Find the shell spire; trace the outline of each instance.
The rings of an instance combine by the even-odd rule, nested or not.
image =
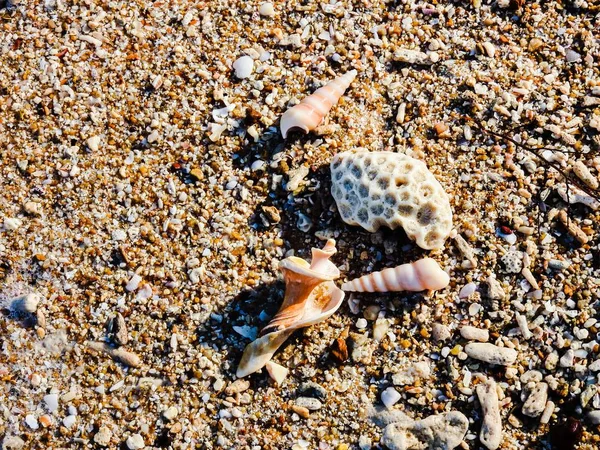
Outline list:
[[[371,273],[345,283],[341,286],[344,291],[359,292],[382,292],[411,291],[416,292],[426,290],[437,290],[442,289],[448,285],[449,281],[449,277],[447,273],[440,268],[436,261],[430,258],[424,258],[413,263],[405,264],[392,268],[383,269],[383,271]]]
[[[323,120],[325,116],[338,101],[355,78],[357,74],[357,70],[352,70],[333,80],[324,86],[318,89],[312,94],[304,99],[298,104],[286,111],[281,118],[280,123],[280,128],[283,138],[286,138],[289,131],[294,128],[300,128],[306,133],[316,128]]]
[[[281,261],[279,267],[283,274],[286,287],[284,300],[280,309],[267,326],[262,330],[258,339],[246,346],[236,373],[237,377],[241,378],[257,371],[266,365],[276,351],[295,330],[321,322],[333,314],[340,306],[344,297],[343,292],[332,282],[340,276],[339,270],[329,259],[336,252],[335,241],[330,239],[322,249],[312,248],[312,260],[310,264],[303,259],[291,256]]]

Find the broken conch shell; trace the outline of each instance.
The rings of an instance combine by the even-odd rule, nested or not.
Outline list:
[[[407,291],[439,290],[447,286],[449,282],[449,277],[447,273],[440,268],[436,261],[430,258],[425,258],[412,263],[405,264],[392,268],[387,268],[380,272],[374,272],[342,284],[342,289],[346,291],[359,292],[384,292]]]
[[[312,263],[297,257],[289,257],[280,262],[279,267],[283,273],[286,289],[283,304],[278,312],[267,326],[261,331],[261,335],[258,339],[246,346],[236,373],[238,378],[244,377],[261,369],[272,357],[274,353],[295,330],[321,322],[333,314],[340,307],[345,294],[332,282],[340,276],[340,271],[329,259],[336,251],[334,239],[329,239],[323,249],[312,248]]]
[[[283,138],[286,138],[289,131],[294,128],[300,128],[306,133],[316,128],[323,120],[325,116],[338,101],[355,78],[357,73],[356,69],[351,71],[335,79],[324,86],[318,89],[312,94],[304,99],[298,104],[286,111],[281,118],[280,123],[280,128]]]

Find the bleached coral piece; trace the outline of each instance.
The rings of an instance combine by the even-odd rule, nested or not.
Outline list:
[[[259,338],[246,346],[236,373],[237,377],[241,378],[257,371],[266,365],[276,351],[295,330],[321,322],[333,314],[340,307],[345,294],[332,282],[340,276],[340,272],[337,268],[329,259],[336,251],[334,239],[329,239],[323,249],[312,248],[312,260],[310,264],[303,259],[292,256],[282,260],[279,266],[283,273],[286,289],[284,301],[279,311],[267,326],[262,330]]]
[[[447,273],[440,268],[436,261],[430,258],[424,258],[413,263],[405,264],[392,268],[387,268],[380,272],[374,272],[342,284],[342,289],[346,291],[361,292],[380,292],[411,291],[416,292],[426,290],[437,290],[442,289],[448,285],[449,281],[449,277]]]
[[[280,128],[282,136],[286,139],[289,130],[296,128],[302,129],[306,133],[316,128],[323,120],[325,116],[338,101],[355,78],[357,74],[357,70],[352,70],[335,79],[324,86],[318,89],[312,94],[304,99],[297,105],[287,110],[280,119]]]
[[[343,220],[350,225],[359,225],[369,231],[376,232],[382,225],[394,229],[401,226],[411,240],[415,240],[418,246],[425,249],[436,249],[442,247],[452,228],[452,213],[448,196],[443,188],[423,162],[402,154],[390,152],[372,152],[361,150],[355,153],[345,152],[337,154],[331,163],[332,185],[332,193]]]

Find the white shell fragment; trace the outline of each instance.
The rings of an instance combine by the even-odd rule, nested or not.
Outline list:
[[[265,366],[268,373],[271,378],[275,381],[277,385],[281,385],[287,376],[289,371],[288,369],[272,361],[268,361]]]
[[[306,133],[316,128],[323,120],[325,116],[335,104],[336,104],[355,78],[357,74],[357,70],[352,70],[335,79],[324,86],[318,89],[311,95],[305,98],[297,105],[287,110],[280,119],[280,128],[282,136],[286,138],[288,133],[291,129],[298,128],[302,130]]]
[[[501,417],[499,407],[499,400],[495,381],[489,377],[486,382],[478,385],[476,389],[477,396],[481,405],[483,414],[483,421],[480,433],[480,440],[483,445],[490,450],[495,450],[500,446],[502,439],[502,430]]]
[[[250,56],[242,56],[235,61],[232,66],[235,72],[235,76],[240,79],[248,78],[252,74],[254,62]]]
[[[415,241],[422,249],[436,249],[442,247],[452,228],[452,212],[448,196],[443,188],[423,162],[402,154],[390,152],[372,152],[361,150],[354,153],[346,152],[337,154],[331,163],[332,185],[332,193],[343,221],[351,225],[358,225],[373,233],[383,225],[393,229],[401,226],[409,238]]]
[[[518,356],[516,350],[504,347],[499,347],[490,343],[481,343],[477,342],[467,344],[464,349],[465,352],[469,357],[492,364],[502,365],[507,366],[513,364]]]
[[[394,268],[388,268],[379,272],[375,272],[347,282],[342,285],[342,290],[356,292],[385,292],[408,291],[416,292],[426,290],[437,290],[445,288],[449,282],[449,277],[447,273],[442,270],[435,260],[428,258],[424,258],[413,263],[400,265]]]
[[[402,420],[390,424],[385,427],[381,441],[382,444],[391,450],[440,449],[451,450],[457,447],[462,441],[468,429],[469,421],[463,414],[457,411],[430,416],[422,420],[414,421],[406,416]]]
[[[340,307],[345,294],[332,282],[341,275],[337,268],[329,259],[336,251],[334,239],[329,239],[323,249],[312,248],[312,260],[310,264],[303,259],[292,256],[287,258],[280,262],[279,267],[283,273],[286,289],[284,301],[279,311],[267,326],[262,330],[259,338],[246,346],[236,373],[238,378],[244,377],[261,369],[270,360],[274,353],[295,330],[321,322],[333,314]]]

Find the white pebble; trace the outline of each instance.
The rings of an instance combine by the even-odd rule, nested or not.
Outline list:
[[[269,2],[260,5],[259,9],[259,13],[261,16],[272,17],[275,15],[275,12],[273,4]]]
[[[137,450],[142,449],[145,447],[145,443],[143,437],[139,434],[136,434],[129,436],[126,441],[126,443],[127,447],[131,450]]]
[[[518,355],[516,350],[504,347],[499,347],[489,343],[470,343],[465,346],[465,351],[469,357],[492,364],[504,365],[505,366],[513,364],[516,360]]]
[[[36,430],[39,428],[39,424],[35,416],[31,414],[30,414],[25,417],[25,422],[30,429]]]
[[[88,138],[86,142],[87,145],[90,150],[94,151],[98,151],[100,142],[100,137],[98,136],[93,136],[89,138]]]
[[[249,77],[252,73],[253,69],[253,59],[248,56],[242,56],[236,60],[233,64],[233,68],[235,72],[235,76],[240,79],[244,79]]]
[[[14,231],[18,229],[22,224],[21,220],[17,218],[5,218],[4,220],[4,224],[3,226],[5,230],[10,231]]]
[[[66,428],[70,428],[75,424],[76,420],[76,416],[74,415],[68,415],[68,416],[64,418],[62,422],[63,424]]]
[[[366,319],[363,318],[359,318],[356,323],[356,327],[359,329],[363,329],[367,327],[368,323]]]
[[[463,326],[460,330],[461,336],[466,339],[470,340],[474,340],[482,342],[487,342],[489,339],[489,334],[488,330],[478,328],[471,326]]]
[[[34,293],[31,293],[26,295],[12,299],[10,302],[10,310],[21,313],[35,313],[37,309],[40,299],[38,295]]]
[[[467,298],[476,292],[477,286],[475,283],[471,282],[462,287],[459,293],[459,298]]]
[[[58,402],[58,395],[56,394],[48,394],[43,398],[49,412],[53,412],[57,410],[59,405]]]
[[[401,396],[396,390],[396,389],[392,387],[388,387],[388,388],[384,390],[381,394],[381,399],[382,403],[387,407],[385,408],[390,408],[400,400]]]

